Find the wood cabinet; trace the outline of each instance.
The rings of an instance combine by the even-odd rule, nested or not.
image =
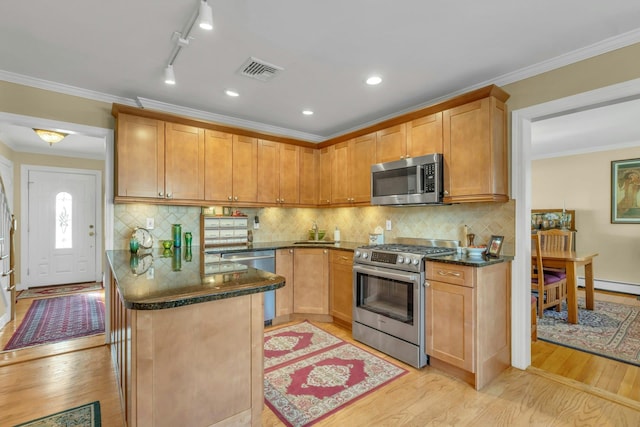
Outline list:
[[[223,202],[227,204],[256,202],[257,196],[257,139],[218,131],[205,130],[205,202]]]
[[[445,190],[444,203],[468,202],[508,201],[508,152],[506,134],[506,108],[503,101],[492,96],[443,111],[443,126]]]
[[[504,262],[479,268],[452,264],[427,261],[426,266],[425,317],[425,335],[426,351],[430,358],[430,365],[446,371],[463,379],[479,390],[510,365],[511,348],[510,343],[510,262]]]
[[[117,365],[117,381],[120,389],[126,425],[131,427],[142,426],[201,426],[260,425],[264,402],[263,362],[262,351],[264,339],[263,328],[263,297],[261,293],[159,310],[133,310],[125,307],[113,275],[108,290],[110,294],[110,345],[113,358]]]
[[[331,177],[331,204],[336,205],[351,205],[356,204],[365,205],[370,203],[370,185],[371,165],[375,163],[376,134],[372,133],[334,145],[334,150]]]
[[[319,186],[321,178],[319,165],[320,153],[319,149],[301,147],[300,152],[299,183],[299,201],[300,205],[319,205]]]
[[[293,272],[294,266],[294,249],[276,249],[275,272],[276,274],[285,278],[285,286],[276,290],[275,295],[275,319],[286,317],[284,318],[288,321],[288,316],[293,313],[294,283],[294,276]]]
[[[304,314],[329,314],[329,276],[328,272],[329,260],[329,250],[317,248],[295,248],[294,253],[294,312]]]
[[[332,165],[334,158],[334,146],[329,146],[319,150],[319,172],[320,176],[319,181],[319,197],[318,204],[322,206],[330,205],[331,201],[332,181]]]
[[[442,112],[438,112],[412,121],[407,124],[407,131],[406,156],[413,157],[434,153],[443,153],[443,135]]]
[[[165,150],[165,125],[163,121],[149,118],[135,116],[127,114],[119,114],[117,119],[115,157],[116,197],[164,199],[165,164],[164,160]]]
[[[349,251],[331,250],[330,257],[330,312],[335,322],[351,329],[353,309],[353,252]]]
[[[262,204],[281,205],[285,204],[290,205],[297,205],[299,202],[299,189],[300,147],[266,140],[258,140],[258,197],[257,201]]]
[[[375,163],[379,163],[393,161],[403,159],[407,156],[407,145],[406,124],[401,124],[383,130],[377,131],[376,148],[376,158]]]
[[[205,146],[204,129],[196,127],[166,122],[165,127],[165,199],[189,200],[200,201],[204,199],[205,168]]]

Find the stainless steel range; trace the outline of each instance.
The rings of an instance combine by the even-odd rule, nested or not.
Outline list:
[[[419,368],[427,364],[424,337],[425,320],[424,307],[425,257],[455,253],[458,241],[427,240],[430,245],[384,244],[358,247],[355,251],[353,271],[354,301],[352,333],[353,338],[415,367]]]

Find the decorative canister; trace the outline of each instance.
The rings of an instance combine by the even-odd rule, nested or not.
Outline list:
[[[173,244],[174,248],[181,248],[182,232],[181,224],[173,224],[172,227]]]
[[[187,248],[191,248],[192,242],[192,233],[190,232],[185,232],[184,236],[185,240],[185,244]]]

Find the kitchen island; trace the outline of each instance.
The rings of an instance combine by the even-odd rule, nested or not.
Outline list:
[[[109,288],[110,308],[110,343],[118,371],[118,378],[127,426],[260,425],[263,405],[263,292],[284,287],[284,277],[237,264],[222,262],[206,269],[199,249],[194,247],[192,252],[177,250],[165,252],[160,248],[146,254],[133,255],[128,251],[106,251],[112,275]]]

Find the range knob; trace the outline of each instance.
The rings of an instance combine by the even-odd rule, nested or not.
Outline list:
[[[356,250],[355,253],[355,257],[358,258],[362,255],[361,254],[359,250]]]
[[[408,256],[406,259],[405,257],[404,263],[406,264],[410,264],[412,261]]]
[[[404,261],[404,257],[402,256],[398,256],[397,258],[397,262],[398,264],[402,264]]]
[[[368,258],[368,254],[369,253],[366,252],[362,253],[362,257],[363,259],[367,259]]]
[[[417,259],[413,259],[412,264],[417,266],[419,264],[420,260],[416,258]]]

